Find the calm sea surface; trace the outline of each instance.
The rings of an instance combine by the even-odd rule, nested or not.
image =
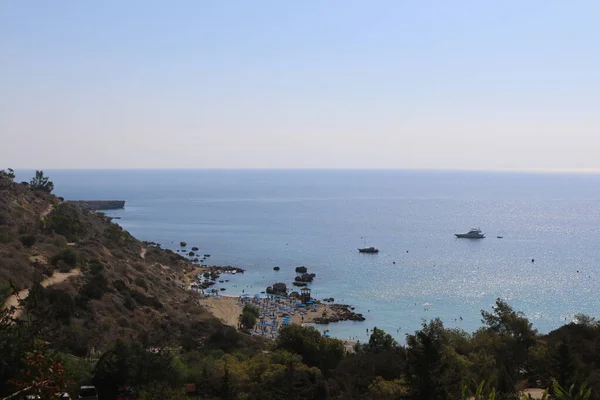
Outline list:
[[[387,171],[260,170],[244,171],[188,170],[46,171],[55,183],[55,193],[68,199],[126,199],[126,209],[108,213],[123,218],[117,222],[139,239],[160,242],[163,247],[177,249],[182,240],[210,255],[210,264],[239,266],[248,270],[245,275],[232,277],[224,294],[258,293],[274,282],[292,283],[297,265],[304,265],[317,275],[311,286],[315,298],[334,297],[336,301],[351,304],[368,319],[364,322],[344,322],[327,326],[335,337],[366,339],[366,328],[381,327],[403,342],[405,333],[417,330],[424,319],[440,317],[447,326],[473,331],[481,326],[480,309],[490,309],[497,296],[507,300],[515,309],[523,311],[540,331],[547,332],[570,320],[578,312],[600,317],[600,207],[600,175]],[[465,231],[477,225],[488,235],[484,240],[456,240],[454,233]],[[366,235],[368,243],[381,249],[379,254],[360,254],[357,250]],[[33,173],[19,170],[18,179],[24,180]]]

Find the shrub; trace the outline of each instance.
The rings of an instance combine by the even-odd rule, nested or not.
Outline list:
[[[25,236],[21,236],[19,240],[20,240],[23,245],[24,246],[29,248],[36,244],[36,236],[34,235],[23,235]]]
[[[123,302],[124,307],[125,307],[129,310],[134,310],[136,306],[134,301],[130,295],[126,295]]]
[[[5,300],[13,293],[11,286],[7,283],[0,283],[0,304],[4,304]]]
[[[113,287],[120,292],[125,292],[127,291],[127,287],[123,280],[120,279],[112,281],[112,285]]]
[[[67,246],[67,240],[62,236],[56,236],[52,241],[52,243],[55,247],[60,248]]]
[[[69,323],[71,317],[74,313],[74,302],[72,297],[66,292],[62,290],[50,288],[46,288],[45,293],[49,306],[49,314],[53,320],[58,320],[64,323]]]
[[[15,238],[14,232],[13,234],[8,227],[4,227],[0,229],[0,243],[6,244],[12,242]]]
[[[105,228],[104,232],[104,236],[106,239],[106,245],[110,248],[123,245],[127,237],[126,233],[119,225],[111,223],[108,227]]]
[[[59,260],[56,266],[58,267],[60,273],[67,273],[71,271],[72,267],[67,264],[62,260]]]
[[[57,266],[59,261],[62,261],[69,266],[75,267],[77,263],[77,254],[75,250],[70,248],[66,248],[59,250],[59,252],[52,257],[51,262],[52,265]]]
[[[135,278],[134,282],[137,286],[141,287],[146,290],[148,290],[148,286],[146,281],[145,279],[141,277],[136,277],[138,278]]]
[[[90,261],[88,266],[88,270],[91,275],[98,275],[103,273],[105,269],[105,265],[100,261],[96,259],[95,259],[91,261]]]
[[[259,311],[257,307],[247,304],[244,308],[240,317],[240,322],[244,328],[248,329],[252,329],[256,325],[257,319],[259,315]]]
[[[53,233],[65,236],[68,240],[73,241],[77,240],[81,235],[85,234],[86,230],[83,224],[80,220],[79,214],[76,208],[66,203],[62,203],[54,208],[51,213],[46,216],[43,223],[43,231],[46,233]]]
[[[131,290],[131,296],[139,305],[151,307],[158,310],[162,309],[162,303],[158,299],[154,297],[148,296],[136,290]]]
[[[102,274],[90,276],[87,281],[81,289],[80,294],[88,298],[93,299],[101,299],[105,293],[109,290],[107,278]]]

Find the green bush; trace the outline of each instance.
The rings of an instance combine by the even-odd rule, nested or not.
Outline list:
[[[77,241],[86,231],[85,227],[80,219],[79,212],[74,206],[64,203],[57,206],[44,218],[43,225],[43,232],[50,234],[59,234],[65,236],[70,241]]]
[[[11,286],[7,283],[0,283],[0,304],[4,304],[5,300],[13,293]]]
[[[109,290],[107,278],[102,274],[90,276],[87,281],[81,289],[80,292],[81,295],[91,299],[101,299],[105,293]]]
[[[127,287],[123,280],[120,279],[112,281],[112,285],[113,287],[120,292],[126,292],[128,288]]]
[[[151,307],[157,310],[161,310],[163,307],[162,303],[158,299],[154,297],[148,296],[136,290],[130,290],[131,296],[139,305],[144,306]]]
[[[134,301],[130,295],[129,294],[125,296],[123,303],[124,307],[128,309],[129,310],[134,310],[136,306],[135,302]]]
[[[98,275],[103,273],[105,269],[105,265],[100,261],[96,259],[93,260],[88,263],[88,272],[92,275]]]
[[[15,238],[15,234],[11,232],[9,228],[7,227],[4,227],[0,228],[0,243],[6,244],[11,242],[16,239]]]
[[[67,265],[71,267],[75,267],[77,263],[77,253],[74,249],[68,248],[60,249],[59,252],[52,257],[51,262],[52,266],[58,266],[59,261],[63,261]]]
[[[146,290],[148,290],[148,286],[146,281],[145,279],[141,277],[137,277],[136,279],[135,277],[134,283],[138,286]]]
[[[253,305],[247,304],[244,308],[240,317],[240,322],[243,327],[247,329],[252,329],[256,324],[259,314],[259,309]]]
[[[19,238],[19,239],[23,245],[24,246],[29,248],[36,244],[36,236],[34,235],[24,235]]]
[[[67,273],[71,271],[72,269],[72,267],[67,264],[62,260],[59,260],[56,266],[61,273]]]
[[[104,231],[104,235],[107,240],[106,243],[109,247],[111,247],[123,245],[126,237],[125,233],[122,228],[118,225],[111,223]]]

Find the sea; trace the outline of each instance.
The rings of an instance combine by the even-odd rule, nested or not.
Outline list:
[[[497,297],[505,300],[516,310],[522,312],[542,334],[573,320],[578,312],[600,318],[600,174],[378,170],[52,170],[46,172],[55,185],[55,194],[68,199],[113,199],[126,201],[125,209],[106,212],[119,224],[140,240],[157,242],[176,251],[182,241],[200,248],[199,254],[210,254],[209,265],[231,265],[245,269],[246,273],[228,276],[229,282],[214,286],[228,295],[258,294],[274,283],[283,282],[290,286],[296,276],[295,267],[302,265],[317,276],[309,286],[315,299],[334,298],[337,303],[349,304],[367,319],[362,322],[341,322],[316,327],[340,339],[368,340],[367,328],[380,327],[402,342],[426,322],[438,316],[447,327],[473,332],[482,326],[481,310],[491,311]],[[454,235],[478,226],[487,234],[482,240],[457,239]],[[378,255],[357,252],[365,244],[380,248]],[[17,171],[17,179],[26,180],[34,171]]]

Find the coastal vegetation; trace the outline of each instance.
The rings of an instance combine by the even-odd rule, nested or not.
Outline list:
[[[7,305],[0,310],[0,399],[16,393],[37,393],[43,400],[52,398],[63,389],[74,395],[80,385],[96,385],[101,399],[113,399],[121,386],[133,386],[140,399],[186,398],[217,399],[515,399],[534,387],[556,399],[600,399],[600,325],[594,318],[579,314],[574,321],[546,334],[540,334],[526,317],[499,298],[492,309],[481,311],[482,327],[473,333],[447,328],[440,319],[423,322],[422,328],[406,336],[405,344],[378,328],[372,329],[369,341],[349,346],[340,340],[323,336],[316,329],[293,324],[281,327],[276,340],[268,341],[224,325],[199,304],[198,294],[181,287],[185,275],[197,267],[175,252],[143,244],[99,212],[63,202],[46,190],[32,190],[30,185],[14,183],[14,172],[0,170],[0,302]],[[239,321],[242,330],[254,327],[259,312],[249,304],[241,313]],[[273,285],[273,289],[285,294],[285,283]]]
[[[50,193],[54,190],[54,184],[50,181],[48,177],[44,176],[43,170],[37,170],[35,176],[30,180],[29,186],[32,190],[36,190],[45,192]]]

